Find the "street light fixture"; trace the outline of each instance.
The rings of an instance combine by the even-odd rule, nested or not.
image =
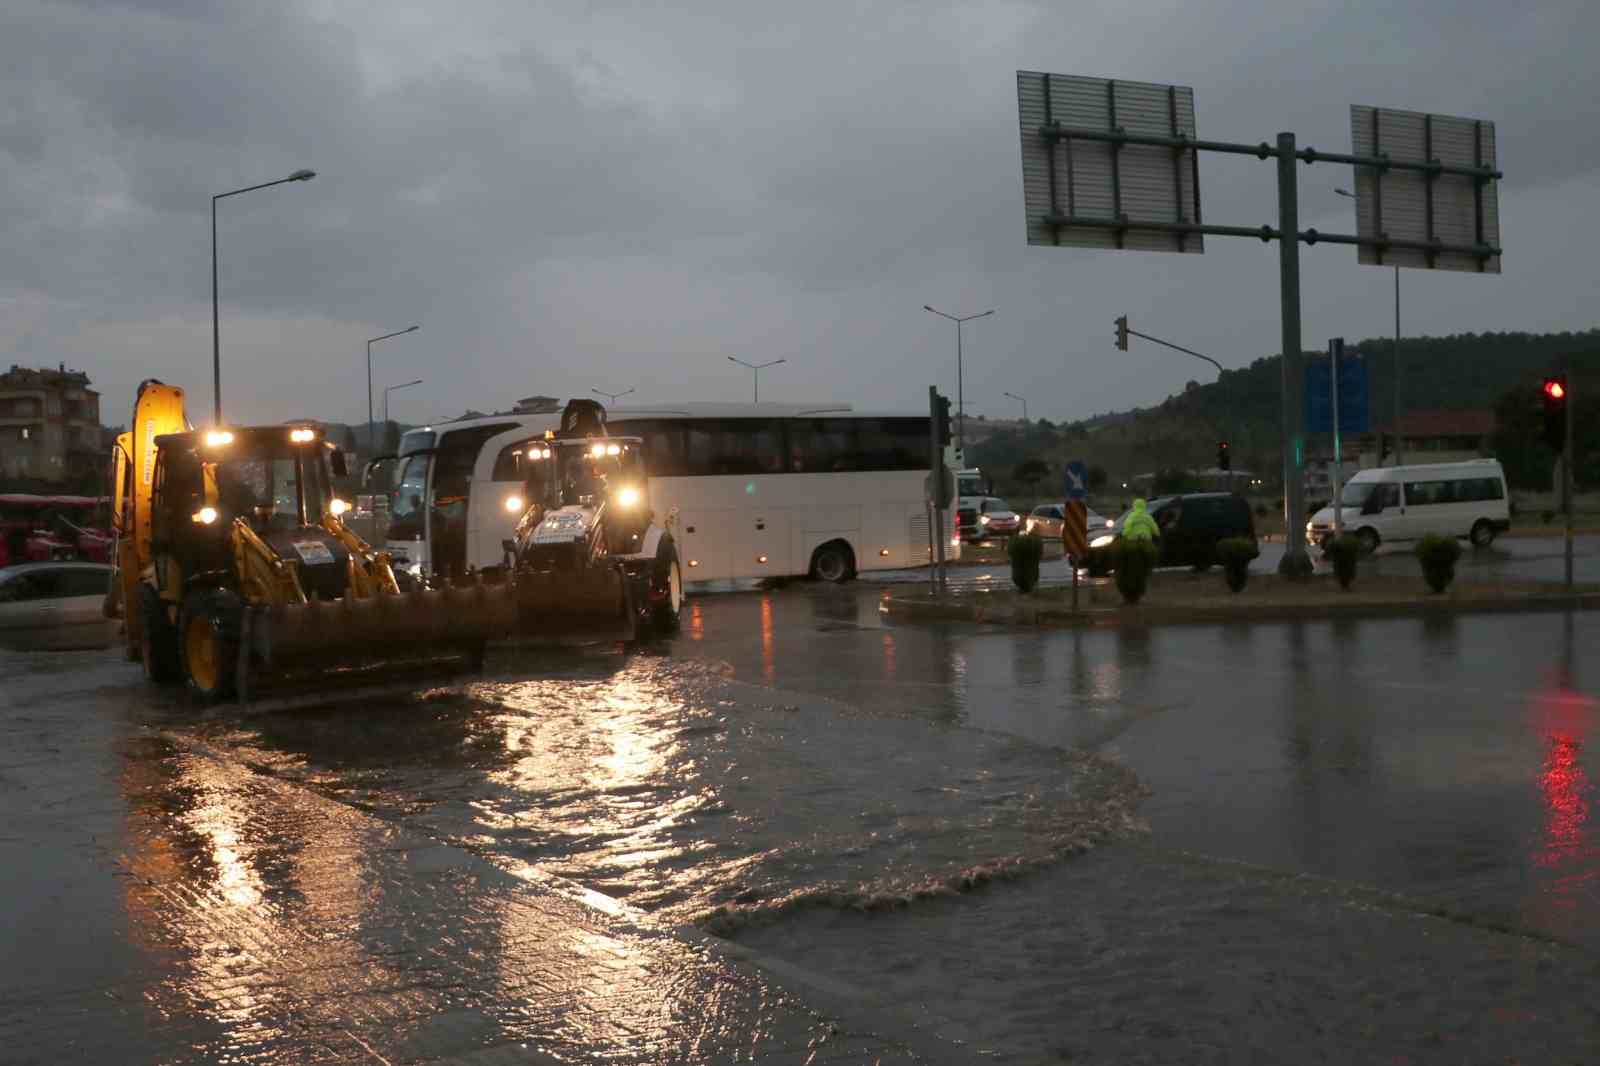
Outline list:
[[[957,416],[957,448],[964,448],[964,383],[962,363],[962,336],[961,327],[965,322],[995,314],[994,308],[977,314],[962,316],[951,315],[925,304],[923,309],[956,323],[958,344],[958,393]]]
[[[752,364],[728,355],[729,360],[754,371],[754,383],[753,402],[759,402],[759,370],[786,362],[786,359],[779,359],[760,364]]]
[[[1397,263],[1393,268],[1394,274],[1395,315],[1394,352],[1393,425],[1395,466],[1403,464],[1400,424],[1402,406],[1401,395],[1401,373],[1400,350],[1401,327],[1400,298],[1400,269]],[[1342,188],[1335,188],[1335,193],[1346,198],[1357,199],[1354,194]]]
[[[222,421],[220,389],[220,358],[219,299],[217,241],[217,202],[221,199],[290,182],[309,181],[317,175],[313,170],[301,169],[282,179],[230,191],[212,196],[211,225],[213,302],[214,423],[220,426]]]
[[[614,404],[618,398],[631,394],[637,390],[631,387],[623,392],[615,393],[609,392],[595,388],[590,389],[596,394],[606,397],[609,403]]]
[[[418,325],[414,325],[405,329],[369,339],[366,343],[367,394],[369,413],[369,435],[368,446],[371,450],[370,455],[377,455],[377,444],[373,416],[372,360],[371,356],[373,343],[413,332],[419,329]],[[387,423],[387,412],[384,419]]]
[[[1027,406],[1027,402],[1025,398],[1019,395],[1004,391],[1003,395],[1016,400],[1022,405],[1023,419],[1024,424],[1028,423]]]
[[[416,379],[416,380],[389,386],[384,389],[383,412],[384,416],[384,420],[387,426],[389,419],[389,411],[388,402],[390,392],[418,385],[423,383],[423,379]]]

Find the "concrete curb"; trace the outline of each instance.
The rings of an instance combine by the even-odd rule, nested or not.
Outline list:
[[[895,593],[883,598],[880,609],[890,617],[911,621],[961,621],[1000,625],[1111,628],[1130,626],[1195,625],[1248,622],[1316,621],[1346,618],[1371,618],[1538,612],[1600,609],[1600,592],[1554,593],[1508,598],[1457,596],[1452,593],[1426,599],[1383,602],[1341,602],[1334,597],[1319,603],[1235,603],[1223,599],[1214,607],[1144,605],[1084,608],[1077,612],[1056,603],[1027,602],[1012,596],[1003,600],[992,593],[973,595],[950,594],[940,601],[922,596]]]

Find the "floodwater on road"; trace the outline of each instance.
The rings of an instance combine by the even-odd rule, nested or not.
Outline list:
[[[1329,938],[1286,1011],[1327,996],[1326,967],[1383,937],[1406,946],[1368,971],[1428,959],[1413,981],[1420,988],[1444,967],[1414,923],[1334,926],[1365,905],[1284,904],[1273,884],[1174,859],[1187,853],[1374,888],[1474,921],[1599,948],[1600,850],[1591,816],[1600,690],[1581,653],[1600,637],[1600,615],[1583,613],[1438,617],[1082,631],[886,624],[878,608],[885,588],[866,583],[698,596],[687,603],[682,634],[654,648],[499,649],[484,678],[421,695],[275,713],[195,712],[115,656],[0,653],[10,734],[38,751],[0,763],[0,791],[66,824],[87,810],[97,844],[77,854],[35,854],[8,875],[41,924],[0,941],[37,958],[66,943],[57,983],[69,998],[107,958],[184,958],[196,977],[128,984],[150,1009],[178,1019],[203,987],[202,1053],[281,1047],[313,1002],[331,1026],[352,972],[420,1002],[478,1003],[483,972],[502,996],[489,1029],[549,1044],[567,989],[608,989],[603,930],[538,924],[464,855],[516,884],[570,884],[662,931],[696,924],[867,987],[938,999],[947,976],[981,967],[986,984],[942,1014],[1024,1062],[1049,1054],[1070,1002],[1126,1037],[1137,1017],[1197,998],[1230,943],[1207,939],[1186,906],[1232,918],[1210,930],[1251,928],[1268,958],[1286,935]],[[63,931],[45,920],[54,906],[92,916],[88,870],[111,847],[124,886],[106,922]],[[1147,968],[1186,952],[1176,991],[1154,991],[1128,953],[1142,950]],[[576,1060],[618,1035],[572,1025],[564,1046]],[[1526,948],[1510,937],[1500,948],[1462,942],[1460,958],[1511,959]],[[685,961],[665,950],[649,956],[646,994]],[[572,957],[537,980],[525,976],[547,945]],[[1231,956],[1242,988],[1257,988],[1259,956]],[[1219,1048],[1242,1007],[1209,1007]],[[1062,968],[1067,957],[1111,986],[1077,987]],[[1505,976],[1497,961],[1474,976],[1488,990]],[[400,965],[403,951],[429,960],[421,973]],[[1149,842],[1151,850],[1103,847],[1117,840]],[[362,951],[340,937],[354,922]]]
[[[903,899],[971,879],[1046,864],[1134,826],[1140,791],[1129,772],[1095,755],[1041,745],[1007,734],[873,715],[854,705],[748,684],[703,661],[598,650],[512,652],[490,667],[532,679],[490,679],[407,706],[352,707],[216,721],[197,732],[255,766],[490,858],[514,873],[559,875],[673,923],[783,909],[812,901],[842,907]]]

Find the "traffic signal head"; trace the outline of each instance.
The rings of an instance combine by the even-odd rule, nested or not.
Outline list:
[[[1217,449],[1217,465],[1220,470],[1227,471],[1231,471],[1231,460],[1230,447],[1227,441],[1218,442]]]
[[[1127,316],[1123,315],[1116,318],[1116,346],[1119,350],[1128,351],[1128,337],[1129,337]]]
[[[941,447],[951,444],[952,439],[951,420],[950,416],[951,400],[947,397],[938,394],[935,399],[935,406],[934,413],[938,442]]]
[[[1545,378],[1542,384],[1543,416],[1543,438],[1547,446],[1557,452],[1563,452],[1565,448],[1568,412],[1568,392],[1565,374]]]

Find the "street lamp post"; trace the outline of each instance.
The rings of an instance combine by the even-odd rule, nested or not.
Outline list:
[[[1019,395],[1004,391],[1003,395],[1016,400],[1022,405],[1023,421],[1025,424],[1029,422],[1027,411],[1027,402],[1025,398]]]
[[[1402,439],[1400,423],[1402,409],[1401,390],[1401,365],[1400,346],[1401,332],[1400,269],[1397,263],[1393,268],[1394,276],[1394,295],[1395,317],[1394,351],[1393,420],[1395,466],[1403,464],[1402,449]],[[1353,193],[1341,188],[1335,188],[1335,193],[1347,198],[1356,199]]]
[[[957,447],[964,449],[964,381],[962,363],[962,336],[961,327],[965,322],[995,314],[994,308],[977,314],[962,316],[951,315],[925,304],[925,310],[954,322],[957,328],[958,347],[958,393],[957,416]]]
[[[309,181],[317,175],[314,171],[304,169],[296,171],[286,178],[214,195],[212,199],[211,222],[212,277],[213,285],[213,359],[214,381],[214,423],[220,426],[222,421],[220,390],[220,357],[219,298],[217,240],[217,202],[221,199],[290,182]]]
[[[389,386],[384,389],[383,409],[384,419],[386,426],[389,420],[389,411],[388,402],[390,392],[418,385],[423,383],[423,379],[417,379],[403,383]]]
[[[369,454],[375,456],[377,452],[373,412],[372,360],[371,356],[373,343],[419,330],[420,326],[414,325],[405,329],[370,339],[366,342],[367,395],[369,412],[369,435],[368,446],[371,450]],[[387,423],[387,411],[384,419]]]
[[[760,364],[752,364],[728,355],[729,360],[754,371],[754,381],[753,402],[759,402],[759,370],[786,362],[786,359],[779,359]]]
[[[635,392],[635,388],[630,387],[629,389],[616,393],[609,392],[595,388],[590,389],[596,394],[606,397],[610,404],[615,404],[617,399]]]

